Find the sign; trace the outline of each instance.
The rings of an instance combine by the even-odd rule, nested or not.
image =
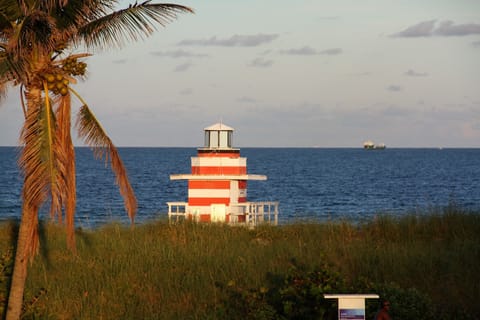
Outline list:
[[[365,309],[339,309],[339,320],[365,320]]]
[[[375,294],[325,294],[324,297],[328,299],[331,298],[338,299],[338,320],[365,320],[365,299],[370,298],[374,298],[378,300],[379,296]]]

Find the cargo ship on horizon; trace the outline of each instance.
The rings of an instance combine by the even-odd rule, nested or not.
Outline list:
[[[367,141],[365,141],[363,145],[364,149],[369,150],[381,150],[386,149],[386,145],[384,143],[376,144],[373,141],[369,140]]]

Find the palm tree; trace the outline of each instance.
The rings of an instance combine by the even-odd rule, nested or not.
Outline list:
[[[50,216],[66,226],[68,247],[75,249],[74,229],[74,218],[76,198],[75,167],[75,157],[71,134],[72,98],[78,98],[81,104],[77,117],[76,126],[80,137],[94,149],[95,156],[111,163],[128,215],[133,223],[137,207],[136,198],[117,150],[86,103],[71,86],[85,77],[87,53],[74,53],[81,45],[87,50],[120,47],[127,43],[150,35],[158,24],[162,26],[176,18],[178,13],[193,12],[189,7],[173,4],[135,3],[122,10],[116,10],[117,0],[1,0],[0,5],[0,98],[5,96],[8,87],[19,86],[25,120],[20,135],[22,150],[18,161],[24,177],[22,195],[23,205],[7,312],[7,320],[20,318],[28,263],[38,251],[39,240],[38,231],[38,214],[41,207],[46,204],[50,206]]]

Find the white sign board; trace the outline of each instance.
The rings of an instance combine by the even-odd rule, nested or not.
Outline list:
[[[365,320],[365,299],[370,298],[374,298],[378,300],[379,296],[375,294],[326,294],[323,296],[327,299],[338,299],[338,320]]]

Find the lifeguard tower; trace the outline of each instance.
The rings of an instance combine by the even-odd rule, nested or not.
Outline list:
[[[218,123],[204,129],[205,133],[205,140],[204,147],[197,149],[197,156],[191,158],[191,174],[174,174],[170,176],[170,180],[188,180],[188,202],[167,202],[169,220],[184,218],[200,222],[224,222],[232,224],[239,224],[256,225],[260,223],[271,223],[276,225],[278,221],[278,202],[247,202],[247,180],[267,180],[266,175],[247,174],[247,159],[240,156],[240,150],[232,147],[234,129],[222,123]]]

